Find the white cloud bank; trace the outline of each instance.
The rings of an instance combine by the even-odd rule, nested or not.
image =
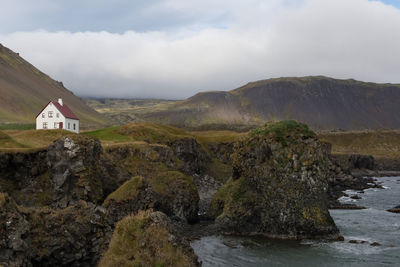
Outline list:
[[[229,27],[219,28],[210,26],[196,30],[192,25],[167,31],[139,32],[129,31],[121,34],[105,32],[50,32],[43,30],[31,32],[20,32],[0,34],[0,42],[17,52],[40,69],[56,79],[63,81],[65,86],[80,96],[118,97],[185,98],[199,91],[210,90],[229,90],[254,80],[285,76],[324,75],[340,78],[353,78],[361,80],[379,82],[400,82],[400,10],[377,1],[353,0],[255,1],[224,1],[227,6],[230,2],[233,7],[229,9],[229,15],[232,19]],[[199,7],[176,0],[168,4],[180,12]]]

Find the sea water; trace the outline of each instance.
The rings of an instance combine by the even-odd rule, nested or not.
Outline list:
[[[363,198],[356,200],[346,196],[339,200],[345,203],[353,203],[368,208],[363,210],[330,210],[330,213],[344,238],[345,242],[327,242],[306,240],[302,241],[281,241],[262,238],[212,236],[204,237],[191,243],[196,254],[205,267],[210,266],[333,266],[400,266],[400,214],[392,213],[385,211],[400,204],[400,177],[382,177],[377,180],[382,183],[383,189],[372,188],[365,190],[363,194],[350,190],[345,192],[350,196],[356,194]],[[362,244],[349,243],[350,240],[367,241]],[[379,247],[370,245],[375,242],[380,243]]]

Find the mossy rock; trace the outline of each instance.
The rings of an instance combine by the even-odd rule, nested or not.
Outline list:
[[[156,174],[152,177],[144,178],[140,176],[135,177],[126,182],[115,191],[108,196],[102,205],[108,210],[112,217],[118,220],[131,213],[136,213],[140,210],[148,209],[152,208],[163,212],[170,216],[191,222],[197,221],[198,217],[198,206],[199,198],[198,193],[193,183],[192,178],[177,171],[164,171]]]
[[[264,136],[272,138],[286,146],[292,140],[298,138],[311,138],[317,135],[305,124],[298,122],[294,120],[283,120],[283,121],[267,123],[263,126],[253,130],[250,133],[251,136]]]
[[[251,234],[258,234],[273,237],[294,239],[311,238],[321,238],[334,239],[340,236],[337,228],[329,213],[327,203],[327,195],[329,164],[328,149],[316,139],[314,134],[308,132],[307,127],[292,121],[272,124],[252,133],[247,137],[236,143],[232,157],[233,171],[233,177],[224,184],[215,195],[211,203],[210,216],[216,218],[216,222],[228,233]]]
[[[160,212],[153,212],[149,210],[145,211],[141,211],[136,215],[131,215],[126,217],[118,223],[113,235],[107,251],[99,262],[99,267],[116,266],[197,266],[198,264],[192,250],[183,247],[183,246],[172,233],[172,227],[170,222],[166,215]]]

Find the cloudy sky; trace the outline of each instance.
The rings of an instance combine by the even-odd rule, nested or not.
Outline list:
[[[360,0],[255,0],[88,0],[0,0],[0,43],[17,52],[37,67],[55,79],[63,82],[65,86],[79,96],[161,98],[183,99],[200,91],[233,89],[250,81],[285,76],[325,75],[337,78],[353,78],[366,81],[400,83],[400,1],[394,0],[376,1]]]

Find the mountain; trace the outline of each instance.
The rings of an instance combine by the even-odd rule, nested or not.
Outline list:
[[[177,102],[166,110],[151,112],[143,116],[144,120],[169,124],[183,127],[196,128],[202,128],[214,125],[224,126],[241,125],[258,125],[267,121],[289,119],[294,119],[308,124],[314,129],[320,130],[325,129],[341,129],[348,130],[371,129],[400,129],[400,84],[381,84],[361,82],[352,79],[348,80],[342,80],[319,76],[312,77],[290,78],[280,78],[264,80],[249,83],[232,91],[215,91],[199,93],[185,100]]]
[[[47,75],[43,73],[17,54],[0,44],[0,123],[34,123],[36,116],[49,101],[63,98],[64,102],[70,107],[79,118],[83,127],[98,127],[108,123],[107,119],[88,106],[81,100],[63,86],[63,84],[52,79]]]

